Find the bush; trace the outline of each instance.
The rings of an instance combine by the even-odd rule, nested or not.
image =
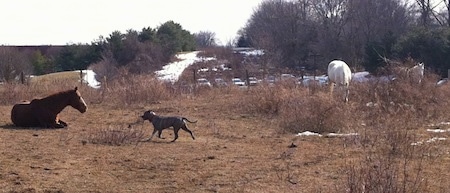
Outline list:
[[[328,93],[321,92],[316,94],[302,97],[297,97],[291,98],[283,104],[279,120],[281,127],[286,131],[293,133],[308,131],[319,133],[324,133],[337,132],[347,130],[349,118],[347,112],[349,109],[340,101],[333,100]]]
[[[142,129],[136,129],[130,126],[126,127],[121,126],[117,127],[115,127],[109,126],[108,128],[104,128],[96,130],[91,130],[88,136],[87,137],[87,142],[94,144],[112,145],[117,146],[129,144],[136,144],[140,142],[144,139],[144,133]]]
[[[311,95],[307,88],[302,87],[296,88],[289,85],[280,84],[275,87],[264,86],[251,89],[241,101],[239,106],[247,113],[259,114],[266,116],[275,117],[282,128],[279,132],[283,132],[296,133],[306,131],[319,132],[317,133],[336,132],[348,128],[347,122],[348,118],[346,118],[350,107],[346,107],[341,101],[337,101],[330,97],[329,93],[318,91]]]
[[[140,75],[122,74],[121,76],[115,79],[107,82],[109,83],[103,85],[103,101],[111,102],[116,105],[123,106],[134,104],[139,104],[155,102],[161,100],[166,100],[171,98],[170,87],[163,82],[159,81],[155,77],[147,75]]]

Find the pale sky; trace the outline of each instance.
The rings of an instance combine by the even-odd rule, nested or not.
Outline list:
[[[90,43],[100,36],[108,37],[112,32],[118,30],[125,34],[128,29],[140,31],[145,27],[155,28],[164,22],[172,20],[181,25],[184,29],[194,33],[201,31],[209,31],[214,32],[221,43],[225,44],[236,37],[237,30],[243,28],[253,12],[263,0],[125,0],[118,1],[110,0],[0,0],[0,21],[1,25],[0,34],[0,45],[64,45],[74,43]]]

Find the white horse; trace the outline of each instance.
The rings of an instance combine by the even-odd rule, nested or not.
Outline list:
[[[352,77],[352,73],[349,67],[344,61],[338,60],[334,60],[329,63],[328,68],[328,77],[330,85],[330,93],[332,93],[334,88],[334,85],[337,84],[341,91],[343,88],[345,93],[344,98],[344,102],[348,102],[349,89],[349,85],[351,81]]]
[[[421,62],[414,66],[410,68],[402,66],[400,66],[392,68],[392,72],[394,73],[394,77],[390,80],[395,80],[398,78],[395,76],[398,76],[410,81],[414,83],[418,83],[420,84],[424,76],[424,63]]]
[[[417,80],[420,84],[424,76],[424,63],[420,62],[422,63],[419,63],[413,67],[408,69],[407,71],[408,77],[412,78],[413,80]]]

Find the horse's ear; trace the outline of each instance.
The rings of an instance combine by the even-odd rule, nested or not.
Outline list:
[[[77,91],[78,89],[76,86],[74,90]]]

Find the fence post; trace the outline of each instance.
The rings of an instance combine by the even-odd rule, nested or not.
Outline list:
[[[196,85],[197,83],[197,74],[195,69],[192,69],[192,76],[194,77],[194,81]]]
[[[246,80],[248,91],[250,88],[249,75],[247,68],[246,70]]]
[[[25,81],[24,72],[21,72],[20,77],[21,84],[25,84]]]
[[[196,69],[193,69],[193,79],[194,83],[193,90],[194,95],[195,95],[197,90],[196,91],[197,87],[196,73]]]
[[[105,89],[106,91],[107,87],[107,76],[103,76],[103,81],[101,85],[101,87],[105,87],[102,89]]]
[[[80,71],[80,86],[83,86],[83,80],[84,82],[83,77],[83,73],[81,69]]]

